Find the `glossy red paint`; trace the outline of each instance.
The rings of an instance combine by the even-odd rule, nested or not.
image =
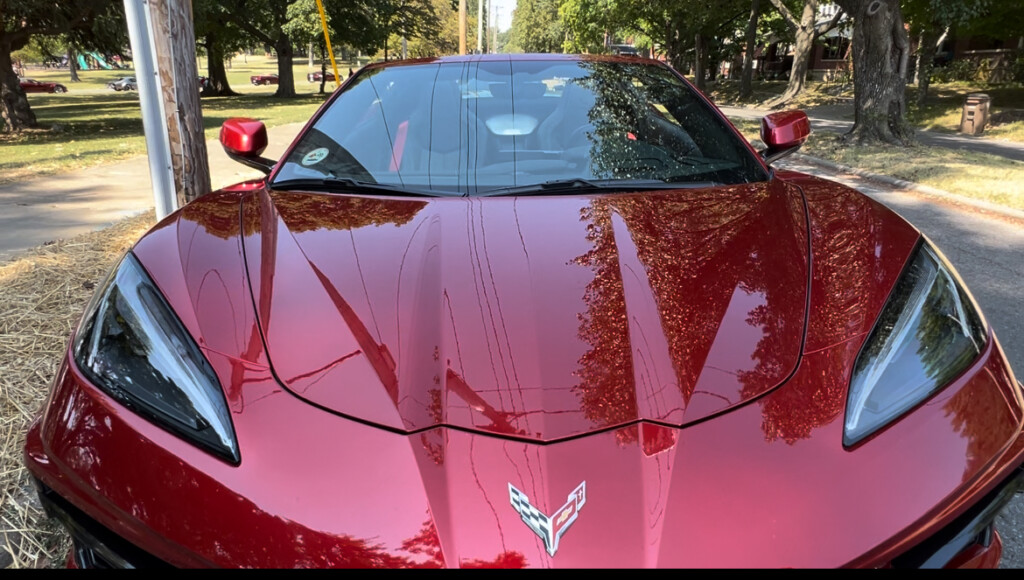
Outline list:
[[[806,140],[810,133],[810,124],[805,112],[797,110],[772,113],[762,118],[761,127],[761,140],[771,149],[784,149],[801,145]]]
[[[223,123],[220,133],[220,143],[230,152],[243,157],[259,157],[268,145],[268,138],[265,125],[260,121],[248,118],[230,118]]]
[[[768,184],[678,192],[519,199],[404,199],[273,193],[252,181],[200,198],[157,224],[132,250],[208,359],[224,388],[242,459],[232,466],[135,414],[87,382],[66,352],[45,410],[26,435],[25,465],[47,486],[111,530],[159,558],[180,566],[603,567],[882,567],[961,515],[1024,462],[1024,398],[993,334],[980,358],[951,384],[850,450],[841,445],[850,369],[920,234],[896,215],[851,189],[800,174],[779,171]],[[510,504],[509,483],[522,491],[536,508],[551,516],[583,480],[588,499],[552,557]],[[995,566],[1002,548],[997,534],[988,549],[973,545],[954,558],[954,566]]]
[[[803,335],[808,283],[806,218],[798,190],[779,183],[591,197],[389,199],[317,194],[262,194],[244,203],[244,223],[261,224],[243,241],[257,309],[275,374],[294,394],[326,408],[396,430],[409,431],[445,425],[548,441],[646,419],[679,426],[723,411],[779,385],[796,367]]]
[[[19,82],[21,89],[26,93],[62,93],[67,92],[67,88],[59,83],[40,81],[33,79],[21,79]]]
[[[280,387],[264,366],[245,365],[236,378],[241,386],[228,395],[243,457],[238,468],[221,462],[129,412],[85,382],[73,367],[62,366],[47,413],[29,431],[25,461],[38,478],[107,526],[157,556],[182,566],[459,566],[514,565],[567,567],[674,566],[879,566],[941,527],[1020,463],[1024,455],[1020,393],[1012,383],[995,341],[965,376],[853,453],[842,448],[843,369],[850,365],[859,345],[849,342],[806,356],[788,384],[737,410],[682,430],[632,425],[547,446],[440,428],[409,435],[391,433],[314,408]],[[508,483],[524,491],[537,508],[550,514],[581,481],[587,481],[587,502],[552,558],[508,503]],[[227,357],[210,354],[222,382],[236,367]],[[814,396],[829,402],[820,409],[806,409]]]

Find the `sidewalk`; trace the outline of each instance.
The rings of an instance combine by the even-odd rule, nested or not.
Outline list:
[[[956,134],[949,134],[923,130],[917,130],[914,135],[919,142],[926,145],[951,149],[960,149],[1000,156],[1012,160],[1024,162],[1024,143],[992,140]],[[812,107],[805,110],[811,122],[812,130],[838,133],[844,133],[849,130],[853,122],[853,107],[827,106]],[[758,119],[774,111],[764,109],[721,106],[720,108],[726,116],[747,119]]]
[[[0,185],[0,262],[18,252],[60,238],[68,238],[106,226],[122,218],[153,208],[154,201],[147,157],[140,156],[129,160],[20,182]],[[228,158],[217,140],[208,140],[207,145],[213,189],[263,175],[258,171],[244,166]],[[302,127],[303,122],[268,128],[270,144],[265,155],[271,158],[279,157]]]

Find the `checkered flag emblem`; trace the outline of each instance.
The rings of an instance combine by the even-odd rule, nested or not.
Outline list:
[[[509,483],[510,503],[519,514],[526,525],[538,535],[544,542],[546,550],[550,556],[554,556],[558,548],[561,537],[576,520],[580,510],[586,502],[586,484],[584,480],[567,498],[567,502],[550,517],[529,503],[528,497]]]

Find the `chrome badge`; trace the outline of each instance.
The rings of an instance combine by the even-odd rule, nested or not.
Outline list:
[[[567,498],[567,502],[550,517],[546,515],[529,503],[528,497],[509,483],[510,503],[520,515],[524,523],[544,541],[545,547],[550,556],[554,556],[558,548],[560,539],[577,518],[580,510],[586,502],[586,484],[584,480]]]

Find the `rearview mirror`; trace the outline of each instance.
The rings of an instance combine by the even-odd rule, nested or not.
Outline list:
[[[791,154],[798,150],[806,140],[810,133],[810,124],[807,116],[803,111],[796,110],[773,113],[762,118],[761,127],[761,139],[768,147],[761,154],[766,164],[770,164],[775,161]]]
[[[274,161],[260,156],[269,143],[265,125],[260,121],[248,118],[230,118],[223,123],[220,133],[220,141],[227,155],[234,160],[263,172],[269,174],[275,165]]]

